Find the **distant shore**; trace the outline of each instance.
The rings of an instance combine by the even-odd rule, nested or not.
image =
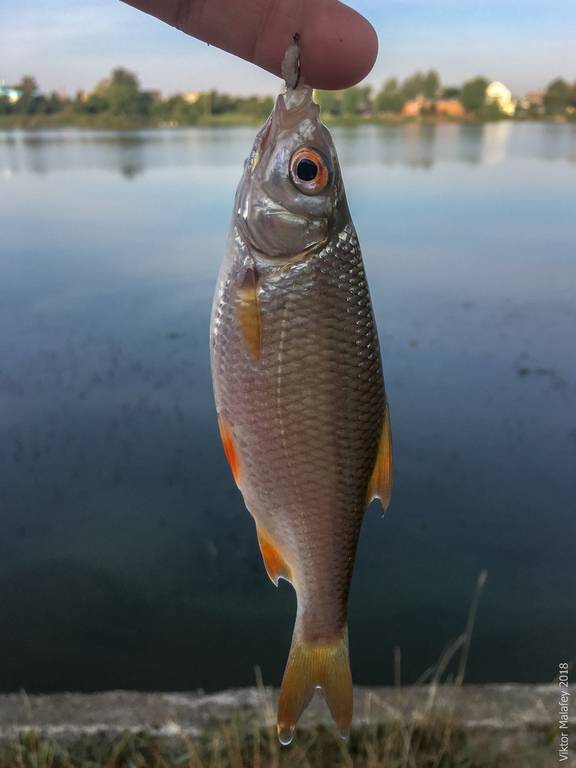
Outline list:
[[[58,113],[51,115],[0,115],[0,130],[22,130],[76,128],[95,130],[135,130],[222,127],[260,126],[264,121],[258,116],[226,113],[220,115],[202,116],[194,123],[162,122],[147,120],[136,120],[123,116],[97,115],[93,116],[81,115],[65,115]],[[394,113],[384,113],[378,115],[333,117],[329,114],[322,116],[323,121],[330,126],[393,125],[417,124],[428,125],[457,124],[483,124],[491,122],[538,123],[576,123],[576,117],[548,116],[500,118],[496,120],[482,119],[474,116],[452,117],[430,115],[415,117],[408,117]]]

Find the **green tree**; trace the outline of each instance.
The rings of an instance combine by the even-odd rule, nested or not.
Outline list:
[[[62,111],[69,104],[69,100],[67,98],[63,98],[57,93],[53,91],[45,99],[45,105],[44,105],[46,114],[53,114]]]
[[[20,97],[14,106],[14,112],[20,114],[28,114],[34,112],[34,100],[38,93],[38,86],[34,77],[28,75],[23,77],[17,88],[21,93]]]
[[[544,95],[544,103],[547,114],[563,114],[567,107],[571,105],[572,95],[572,90],[570,86],[565,80],[558,78],[549,84]]]
[[[342,91],[333,91],[315,90],[314,95],[315,101],[319,104],[322,113],[337,116],[341,114],[342,110]]]
[[[496,121],[503,119],[505,115],[502,111],[498,103],[493,101],[486,104],[479,110],[479,114],[482,119],[489,122]]]
[[[422,94],[423,93],[425,77],[421,72],[418,72],[413,75],[405,79],[401,88],[402,94],[406,100],[412,99]]]
[[[362,114],[371,111],[371,90],[370,86],[360,87],[362,86],[354,86],[343,91],[342,96],[342,112],[345,114]]]
[[[152,112],[154,118],[163,122],[172,122],[178,125],[191,125],[195,124],[204,112],[204,106],[199,99],[193,103],[187,102],[181,95],[175,95],[166,100],[154,105]]]
[[[274,100],[270,97],[251,96],[237,99],[237,103],[234,111],[238,113],[256,117],[263,119],[269,115],[273,108]]]
[[[439,75],[434,69],[430,69],[423,78],[422,85],[422,95],[431,99],[436,98],[440,92],[441,88],[441,83]]]
[[[80,102],[80,101],[75,102],[75,108],[80,112],[91,114],[99,114],[107,111],[109,107],[108,102],[105,97],[97,93],[91,93],[85,101]]]
[[[107,102],[107,110],[114,115],[120,115],[133,116],[142,113],[138,78],[134,73],[120,67],[113,70],[110,79],[97,88],[97,95],[99,95]]]
[[[480,76],[463,83],[460,94],[460,100],[463,106],[468,111],[478,113],[484,106],[486,98],[486,90],[489,83],[486,78]]]
[[[237,103],[237,100],[226,94],[222,94],[215,90],[211,90],[209,95],[210,97],[210,114],[214,115],[223,113],[233,111]]]
[[[377,111],[382,112],[394,112],[396,113],[401,111],[405,101],[396,78],[392,77],[387,80],[383,85],[381,89],[376,96],[375,103]]]

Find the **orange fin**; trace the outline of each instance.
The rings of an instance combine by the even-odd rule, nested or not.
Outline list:
[[[386,403],[381,435],[377,456],[370,482],[368,492],[368,502],[377,497],[381,502],[385,511],[390,502],[392,488],[393,460],[392,439],[389,414],[388,404]]]
[[[223,417],[219,415],[218,420],[219,429],[222,443],[226,457],[236,483],[238,485],[239,480],[240,464],[238,454],[235,445],[232,431],[228,424]]]
[[[292,576],[290,567],[279,550],[263,527],[257,524],[257,532],[260,549],[268,575],[273,583],[277,586],[279,578],[283,578],[290,581]]]
[[[261,350],[261,322],[259,300],[258,296],[259,284],[258,273],[254,267],[248,267],[241,281],[236,289],[235,302],[235,307],[240,329],[246,346],[253,357],[259,358]]]
[[[347,628],[344,628],[341,636],[330,643],[306,643],[300,639],[296,630],[282,682],[278,707],[277,724],[278,738],[284,746],[292,741],[298,719],[310,701],[316,687],[321,687],[333,718],[343,738],[348,736],[352,719],[353,701],[352,679],[350,671]]]

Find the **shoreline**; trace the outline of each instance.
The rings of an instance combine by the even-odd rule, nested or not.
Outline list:
[[[43,116],[27,116],[23,119],[17,116],[0,116],[0,131],[23,130],[72,129],[99,130],[103,131],[178,130],[192,128],[218,128],[259,127],[263,121],[261,117],[232,115],[228,113],[220,117],[202,118],[193,123],[167,123],[147,121],[135,121],[124,118],[110,118],[99,120],[86,120],[82,116],[77,119],[60,119]],[[424,125],[428,126],[447,125],[480,125],[508,122],[518,124],[535,123],[558,124],[576,124],[576,117],[549,116],[502,118],[494,120],[480,119],[476,117],[454,118],[432,116],[408,117],[392,114],[385,114],[365,117],[354,116],[334,118],[330,116],[324,116],[323,121],[328,127],[355,127],[367,125],[385,126],[398,125]]]

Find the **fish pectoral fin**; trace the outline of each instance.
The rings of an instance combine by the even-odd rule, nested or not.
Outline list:
[[[239,483],[240,465],[238,453],[236,447],[232,430],[226,420],[220,414],[218,417],[218,422],[219,430],[224,451],[235,481],[238,486]]]
[[[278,706],[277,729],[280,742],[285,745],[292,741],[296,725],[302,713],[310,701],[317,686],[321,687],[332,716],[343,738],[348,736],[352,719],[353,701],[353,692],[349,658],[347,628],[344,628],[341,635],[330,642],[307,643],[295,632],[282,682]]]
[[[261,350],[261,318],[259,296],[259,276],[255,267],[250,266],[246,268],[243,276],[236,288],[234,298],[236,315],[243,340],[250,354],[255,358],[259,358]]]
[[[292,577],[291,569],[284,557],[265,529],[260,525],[256,524],[258,540],[264,563],[268,575],[276,587],[278,583],[279,578],[283,578],[291,583]]]
[[[388,404],[386,403],[378,451],[374,467],[368,489],[368,503],[375,498],[379,498],[385,512],[390,502],[392,487],[393,463],[393,458],[392,439]]]

